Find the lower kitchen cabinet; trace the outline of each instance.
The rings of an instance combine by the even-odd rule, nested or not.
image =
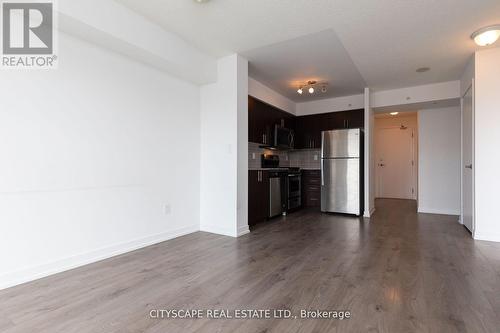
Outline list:
[[[250,226],[254,225],[267,219],[269,210],[269,175],[267,171],[259,170],[249,170],[249,178],[248,185],[249,189],[248,206],[248,222]]]
[[[315,207],[320,208],[321,204],[321,174],[320,170],[302,170],[302,196],[303,206],[308,207]]]

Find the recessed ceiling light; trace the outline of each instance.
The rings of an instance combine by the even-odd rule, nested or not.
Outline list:
[[[429,67],[422,67],[420,68],[419,68],[415,71],[419,73],[423,73],[431,70],[430,69]]]
[[[315,89],[312,87],[309,88],[309,93],[312,94],[314,93]]]
[[[479,29],[471,35],[471,37],[475,42],[477,45],[482,46],[486,46],[490,45],[494,43],[499,39],[500,35],[500,24],[496,25],[494,25]]]
[[[398,112],[391,112],[390,115],[394,115],[392,116],[397,115],[400,113]]]

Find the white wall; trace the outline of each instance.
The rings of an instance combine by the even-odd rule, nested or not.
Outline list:
[[[461,167],[461,114],[459,106],[449,108],[421,110],[418,113],[419,143],[419,162],[418,211],[424,213],[430,213],[456,215],[460,215]]]
[[[467,65],[461,78],[460,85],[460,97],[463,97],[467,91],[467,90],[470,86],[475,76],[475,55],[473,55],[469,61]]]
[[[461,97],[460,94],[460,81],[453,81],[403,88],[383,91],[373,92],[372,97],[371,106],[375,108],[382,107],[428,102],[453,99]]]
[[[296,115],[300,116],[332,112],[349,110],[364,109],[365,105],[364,94],[363,94],[341,97],[319,100],[307,102],[298,103],[296,107]]]
[[[365,180],[364,178],[365,193],[364,204],[365,208],[364,217],[369,217],[375,212],[375,170],[374,147],[374,143],[375,117],[373,109],[371,106],[372,101],[371,98],[371,93],[369,88],[365,88],[364,99],[364,106],[365,112],[364,117],[365,125],[364,123],[365,137],[365,151],[364,172]]]
[[[248,101],[249,89],[248,66],[248,60],[238,56],[237,61],[237,125],[238,129],[237,138],[237,144],[238,148],[237,157],[237,173],[238,177],[237,184],[237,229],[236,236],[240,236],[250,232],[248,222],[248,196],[249,192],[248,187],[248,131],[249,127],[248,122]]]
[[[98,0],[72,1],[64,0],[57,3],[59,29],[62,31],[99,45],[160,69],[182,79],[198,84],[206,84],[216,81],[216,63],[215,59],[203,53],[177,35],[166,30],[130,9],[113,0]]]
[[[0,288],[29,280],[194,231],[199,230],[200,118],[199,110],[200,102],[199,88],[129,59],[60,33],[59,40],[59,69],[44,71],[2,71],[0,82],[3,93],[0,99],[0,151],[4,159],[0,166],[0,263]],[[167,215],[167,203],[171,211]]]
[[[498,192],[500,185],[499,167],[500,163],[499,145],[500,141],[500,47],[481,51],[476,53],[475,60],[475,163],[475,238],[485,240],[500,241],[500,220],[498,216]]]
[[[276,107],[280,109],[295,115],[296,113],[296,103],[289,99],[276,92],[253,78],[248,78],[248,94],[258,99]]]
[[[242,178],[242,172],[239,168],[244,168],[246,178],[248,165],[247,155],[248,145],[248,133],[243,127],[248,127],[248,120],[242,119],[248,116],[248,75],[248,69],[242,70],[249,64],[238,55],[231,55],[218,60],[218,78],[216,83],[201,87],[201,174],[200,203],[201,215],[200,226],[201,230],[230,236],[236,236],[242,233],[248,232],[248,224],[241,220],[238,224],[238,219],[248,218],[245,214],[247,202],[243,202],[245,196],[242,192],[249,191]],[[245,149],[240,141],[244,135]]]

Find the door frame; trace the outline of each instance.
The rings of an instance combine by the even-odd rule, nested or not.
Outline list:
[[[471,149],[472,147],[471,156],[471,162],[473,166],[472,173],[472,189],[471,193],[472,205],[472,228],[471,232],[474,239],[475,231],[475,218],[476,214],[475,209],[475,80],[476,79],[472,78],[471,83],[460,98],[461,112],[461,173],[461,177],[460,181],[461,185],[461,191],[460,212],[459,223],[464,225],[464,208],[463,204],[464,200],[464,187],[463,180],[465,171],[464,148],[463,144],[464,134],[464,125],[463,121],[464,117],[463,113],[464,111],[464,99],[466,94],[471,90],[472,96],[472,116],[471,123],[472,127],[471,140]]]
[[[411,179],[413,191],[413,195],[411,200],[418,200],[418,158],[416,155],[418,151],[417,142],[416,137],[417,129],[410,126],[408,126],[407,129],[411,130],[412,134],[411,138],[412,142],[411,147],[411,154],[413,163],[412,166],[412,174]],[[377,145],[375,145],[375,152],[374,156],[375,160],[375,177],[376,185],[375,198],[382,198],[380,195],[380,179],[378,169],[378,158]],[[401,129],[401,126],[386,126],[381,128],[378,130],[391,129]],[[375,142],[377,142],[377,134],[379,133],[375,133]]]

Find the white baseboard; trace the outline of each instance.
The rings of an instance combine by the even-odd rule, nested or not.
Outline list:
[[[441,209],[430,208],[422,207],[418,207],[418,213],[436,214],[445,215],[455,215],[459,216],[460,215],[460,211],[455,210]]]
[[[90,252],[69,257],[49,263],[32,267],[17,271],[4,274],[0,276],[0,290],[55,274],[106,259],[168,240],[188,234],[199,231],[199,225],[184,227],[163,233],[142,238],[123,243],[117,244],[107,247],[95,250]]]
[[[364,215],[365,218],[370,218],[374,213],[376,209],[377,208],[373,207],[368,211],[365,210]]]
[[[476,240],[485,241],[496,242],[500,242],[500,234],[485,234],[475,231],[473,238]]]
[[[203,225],[200,227],[200,231],[231,237],[236,237],[238,236],[236,231],[234,230],[229,229],[225,228],[221,228],[220,226],[210,225]]]
[[[248,225],[244,226],[242,226],[238,228],[238,231],[237,236],[240,237],[249,233],[250,233],[250,230]]]

